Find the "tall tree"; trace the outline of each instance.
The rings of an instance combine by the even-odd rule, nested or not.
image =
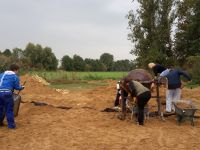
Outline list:
[[[172,33],[172,29],[175,18],[175,10],[172,9],[175,4],[174,0],[160,0],[159,3],[160,4],[158,10],[158,18],[157,33],[158,39],[157,37],[158,44],[157,42],[158,48],[164,55],[166,55],[167,59],[173,56],[172,49],[172,41],[171,37]]]
[[[20,66],[21,70],[25,69],[30,65],[24,61],[24,57],[25,58],[23,54],[23,50],[19,48],[15,48],[13,49],[12,50],[12,54],[11,59],[13,63],[16,63]]]
[[[132,54],[138,57],[137,58],[136,61],[139,66],[145,66],[151,61],[159,63],[166,63],[167,59],[172,56],[171,47],[171,32],[172,24],[174,19],[172,11],[173,1],[174,0],[166,0],[168,1],[160,0],[137,0],[137,1],[140,5],[140,6],[136,12],[130,11],[127,16],[129,21],[129,28],[131,32],[128,36],[129,40],[133,41],[134,47],[131,51],[131,55]]]
[[[37,68],[41,67],[40,68],[40,70],[42,65],[41,61],[42,51],[42,47],[39,45],[37,45],[37,47],[32,43],[28,43],[24,51],[24,55],[28,58],[29,58],[31,65],[30,63],[30,67]]]
[[[19,58],[23,57],[23,50],[19,48],[14,48],[12,51],[12,56],[17,59],[21,59]]]
[[[194,3],[193,11],[191,19],[192,21],[191,20],[191,25],[189,27],[189,36],[191,40],[190,46],[191,46],[189,50],[189,54],[191,54],[190,56],[200,55],[200,2],[199,0],[195,0]]]
[[[84,71],[85,62],[84,62],[83,58],[78,55],[75,54],[73,57],[73,65],[74,71]]]
[[[52,49],[48,47],[45,47],[42,51],[42,64],[44,69],[49,70],[55,70],[57,69],[58,61],[56,57],[52,51]]]
[[[119,60],[115,62],[114,61],[113,71],[130,71],[133,66],[132,65],[130,61],[126,59],[124,60]]]
[[[114,58],[112,54],[107,53],[103,53],[100,57],[100,63],[101,61],[104,65],[105,63],[106,68],[107,66],[107,71],[112,71],[114,62]]]
[[[174,52],[178,59],[180,64],[182,65],[188,57],[200,55],[200,9],[200,1],[198,0],[183,0],[178,3],[178,9],[177,13],[178,19],[177,29],[178,27],[175,37],[175,47]]]
[[[58,61],[56,57],[52,51],[51,48],[48,47],[42,48],[42,46],[38,44],[37,45],[31,44],[33,43],[28,43],[24,51],[24,56],[28,58],[30,63],[30,67],[40,69],[54,70],[57,69]]]
[[[6,71],[11,63],[12,63],[11,58],[12,57],[8,57],[4,55],[0,55],[0,72]]]
[[[177,2],[177,28],[175,36],[175,41],[174,54],[180,63],[181,64],[185,61],[187,57],[192,55],[193,53],[192,49],[191,51],[192,43],[192,39],[194,39],[193,36],[197,37],[196,36],[194,32],[192,33],[193,35],[191,35],[192,24],[194,25],[195,23],[194,24],[192,23],[195,17],[197,14],[195,13],[194,6],[196,0],[183,0]],[[194,31],[196,32],[198,33],[198,31]],[[195,6],[198,7],[200,6]],[[199,36],[198,34],[196,35]]]
[[[73,67],[73,59],[67,55],[64,55],[61,60],[61,68],[67,71],[73,71],[74,70]]]
[[[11,51],[9,49],[5,49],[5,50],[2,54],[8,57],[12,55]]]
[[[107,69],[106,65],[99,60],[97,59],[92,59],[86,58],[85,60],[85,64],[88,66],[85,66],[85,68],[86,70],[84,71],[106,71]]]

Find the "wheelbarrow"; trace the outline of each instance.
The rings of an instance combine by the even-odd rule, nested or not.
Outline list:
[[[190,121],[192,126],[194,126],[194,120],[192,120],[196,117],[195,116],[194,117],[195,113],[198,109],[193,105],[191,100],[179,100],[175,102],[173,102],[173,104],[175,108],[175,112],[177,119],[177,123],[180,125],[183,121],[188,120]],[[178,105],[179,104],[183,103],[181,104],[186,104],[190,107],[186,108],[183,108]]]

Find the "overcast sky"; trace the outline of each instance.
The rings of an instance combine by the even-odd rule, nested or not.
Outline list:
[[[7,48],[12,49],[16,47],[24,49],[28,42],[42,45],[43,47],[50,46],[58,59],[65,55],[69,55],[71,57],[76,54],[84,58],[91,58],[98,59],[104,52],[114,55],[115,60],[124,59],[133,59],[133,56],[129,53],[132,47],[132,43],[127,39],[128,29],[128,19],[124,17],[127,15],[128,11],[135,8],[131,0],[0,0],[0,50],[2,51]]]

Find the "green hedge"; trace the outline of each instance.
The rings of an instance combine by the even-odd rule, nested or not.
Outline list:
[[[186,66],[188,71],[192,77],[193,82],[197,84],[200,84],[200,55],[196,55],[198,56],[191,56],[187,58]]]

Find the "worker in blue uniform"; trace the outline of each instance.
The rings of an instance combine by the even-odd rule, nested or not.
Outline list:
[[[23,90],[24,88],[24,86],[21,86],[20,83],[19,78],[17,75],[17,74],[19,70],[19,66],[15,64],[12,64],[9,70],[4,72],[0,74],[0,126],[3,126],[4,114],[4,110],[7,120],[8,128],[13,129],[17,128],[14,120],[14,112],[13,110],[14,108],[13,91],[16,90]]]

